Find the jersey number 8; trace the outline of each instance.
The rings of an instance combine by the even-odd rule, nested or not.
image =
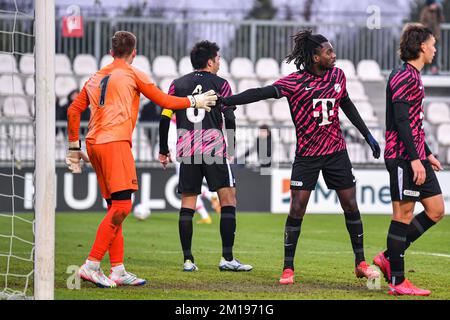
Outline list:
[[[203,109],[187,108],[186,111],[186,115],[188,120],[193,123],[197,123],[201,122],[204,119],[205,115],[205,110]],[[201,94],[202,94],[202,87],[199,83],[192,93],[192,95]],[[197,115],[195,114],[197,111]]]

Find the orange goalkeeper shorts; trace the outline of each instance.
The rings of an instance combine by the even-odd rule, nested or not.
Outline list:
[[[138,190],[138,184],[134,158],[128,141],[115,141],[110,143],[100,144],[90,144],[86,141],[86,149],[92,165],[96,173],[99,185],[103,198],[110,199],[112,193],[125,190]]]

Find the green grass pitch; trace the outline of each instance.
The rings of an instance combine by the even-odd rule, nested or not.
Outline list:
[[[414,297],[392,297],[387,294],[387,284],[381,279],[381,290],[368,290],[365,280],[356,278],[353,271],[353,255],[343,215],[305,215],[295,259],[296,272],[294,285],[282,286],[278,284],[283,262],[283,240],[286,215],[274,215],[266,213],[238,213],[234,255],[242,261],[253,265],[253,271],[245,273],[219,272],[218,265],[221,255],[221,246],[218,214],[212,214],[213,221],[212,225],[197,225],[198,215],[194,219],[193,253],[200,271],[193,273],[182,272],[182,256],[178,234],[178,214],[153,213],[146,221],[138,221],[131,215],[124,223],[125,249],[125,264],[128,270],[149,281],[143,287],[122,287],[111,289],[100,289],[90,283],[81,282],[81,290],[68,290],[67,279],[71,276],[66,272],[69,266],[82,264],[90,250],[99,223],[104,215],[99,213],[69,213],[56,215],[56,284],[55,299],[158,299],[163,300],[184,299],[232,299],[267,300],[288,299],[374,299],[397,300],[414,299]],[[450,220],[447,216],[410,247],[406,255],[405,265],[406,276],[417,286],[432,290],[432,296],[415,299],[450,299]],[[371,263],[373,256],[385,247],[386,235],[390,220],[389,215],[363,215],[365,237],[366,260]],[[109,273],[109,262],[107,254],[101,266],[105,273]]]

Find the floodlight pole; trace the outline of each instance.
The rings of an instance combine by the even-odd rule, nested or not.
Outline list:
[[[40,0],[35,2],[35,64],[36,76],[35,80],[36,88],[35,93],[36,111],[35,182],[35,253],[34,296],[36,300],[54,300],[55,240],[55,109],[55,92],[54,87],[55,77],[54,73],[55,41],[55,0]]]

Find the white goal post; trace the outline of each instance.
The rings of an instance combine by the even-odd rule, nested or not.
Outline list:
[[[55,92],[54,87],[55,77],[54,73],[55,41],[55,0],[40,0],[35,2],[35,52],[36,56],[35,63],[36,76],[35,80],[36,90],[36,127],[35,178],[35,262],[34,285],[34,299],[39,300],[54,300],[55,249],[55,127]]]

